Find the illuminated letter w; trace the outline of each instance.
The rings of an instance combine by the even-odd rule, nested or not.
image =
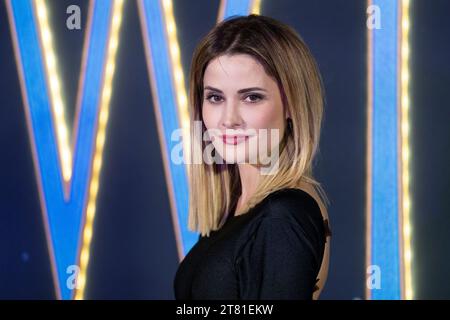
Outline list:
[[[64,108],[51,29],[49,25],[49,14],[44,0],[9,0],[7,4],[26,113],[46,230],[57,298],[69,299],[74,297],[73,287],[77,289],[75,297],[82,298],[86,279],[86,270],[89,258],[89,246],[91,241],[102,158],[112,85],[122,12],[123,0],[107,1],[99,0],[91,2],[82,66],[81,78],[77,106],[73,148],[69,142],[69,134],[65,121]],[[76,286],[67,287],[68,268],[75,265],[80,267]]]

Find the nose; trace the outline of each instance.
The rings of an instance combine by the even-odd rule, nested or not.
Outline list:
[[[242,127],[244,124],[244,122],[240,114],[239,109],[237,104],[230,102],[232,103],[227,103],[226,107],[225,107],[222,115],[221,124],[224,129],[234,129]]]

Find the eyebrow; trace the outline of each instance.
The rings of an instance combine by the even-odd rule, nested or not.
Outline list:
[[[257,87],[248,87],[250,88],[246,88],[238,90],[238,94],[240,94],[252,91],[263,91],[267,92],[267,90],[263,88]],[[221,93],[224,93],[221,90],[210,86],[206,86],[204,89],[209,89],[209,90]]]

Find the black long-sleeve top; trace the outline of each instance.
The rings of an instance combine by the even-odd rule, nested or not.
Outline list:
[[[248,299],[311,299],[323,257],[327,232],[318,204],[310,195],[299,189],[282,189],[270,194],[258,204],[246,213],[241,215],[228,217],[226,222],[220,229],[211,232],[209,237],[201,236],[198,241],[187,254],[179,266],[174,280],[175,298],[184,300],[195,299],[227,299],[231,300]]]

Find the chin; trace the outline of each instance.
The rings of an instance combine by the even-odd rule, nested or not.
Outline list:
[[[216,150],[218,154],[222,158],[224,163],[231,164],[248,163],[248,153],[245,149],[245,146],[241,146],[239,145],[237,146],[222,144],[220,146],[216,146]]]

